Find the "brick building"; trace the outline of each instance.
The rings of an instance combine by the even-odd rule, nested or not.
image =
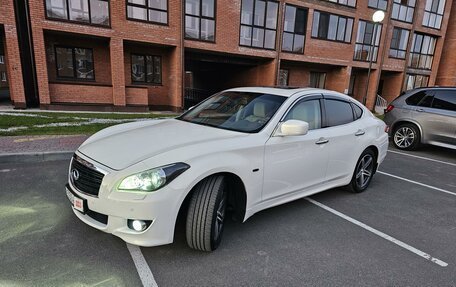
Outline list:
[[[43,109],[145,110],[150,109],[180,110],[221,89],[239,86],[269,86],[278,85],[322,87],[349,94],[361,101],[366,94],[369,60],[373,60],[366,105],[373,108],[377,92],[389,101],[404,90],[425,85],[456,85],[456,56],[453,51],[456,45],[456,21],[454,17],[449,21],[453,1],[447,0],[186,0],[45,0],[38,1],[18,0],[0,0],[0,58],[3,51],[10,98],[16,108],[22,108],[39,105]],[[371,21],[373,13],[380,8],[387,14],[381,25],[375,26]]]

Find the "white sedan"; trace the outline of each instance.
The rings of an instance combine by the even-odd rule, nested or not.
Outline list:
[[[130,243],[143,246],[154,246],[172,243],[178,214],[186,215],[186,235],[190,248],[206,251],[216,250],[220,243],[227,211],[243,222],[259,211],[336,187],[345,186],[354,193],[364,191],[369,185],[376,170],[385,157],[389,140],[384,123],[353,98],[331,91],[315,89],[236,88],[218,93],[177,118],[123,124],[104,129],[91,137],[79,147],[71,161],[66,192],[76,216],[90,226],[117,236]]]

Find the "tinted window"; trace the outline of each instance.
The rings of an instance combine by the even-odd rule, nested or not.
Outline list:
[[[320,100],[310,100],[304,101],[299,102],[290,110],[284,120],[291,120],[289,119],[305,121],[309,123],[309,129],[316,129],[321,128],[321,117]]]
[[[434,97],[431,95],[426,95],[428,96],[424,97],[418,105],[418,106],[423,107],[431,107],[433,100]]]
[[[414,106],[418,105],[418,104],[424,97],[426,95],[425,92],[418,92],[410,96],[405,100],[408,105],[412,105]]]
[[[325,100],[326,116],[327,122],[327,126],[333,126],[342,125],[353,121],[353,111],[350,103],[342,101],[336,100]]]
[[[456,111],[456,91],[435,91],[435,94],[434,99],[432,103],[432,107],[434,108],[448,110],[452,111]]]
[[[354,104],[351,105],[353,105],[353,109],[355,113],[355,118],[358,119],[362,116],[363,112],[363,111],[358,105]]]

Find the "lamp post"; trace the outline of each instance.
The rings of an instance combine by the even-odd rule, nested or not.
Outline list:
[[[370,80],[370,75],[372,67],[373,59],[373,53],[376,41],[377,41],[377,31],[378,23],[382,22],[384,19],[385,15],[384,11],[380,10],[378,10],[373,14],[372,19],[374,23],[373,35],[369,53],[369,65],[367,77],[367,81],[365,93],[363,99],[363,104],[366,105],[368,93],[369,84]]]

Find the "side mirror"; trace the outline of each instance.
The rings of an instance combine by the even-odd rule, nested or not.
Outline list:
[[[307,133],[309,129],[309,125],[307,122],[298,120],[287,120],[280,125],[278,136],[296,136],[303,135],[307,134]]]

